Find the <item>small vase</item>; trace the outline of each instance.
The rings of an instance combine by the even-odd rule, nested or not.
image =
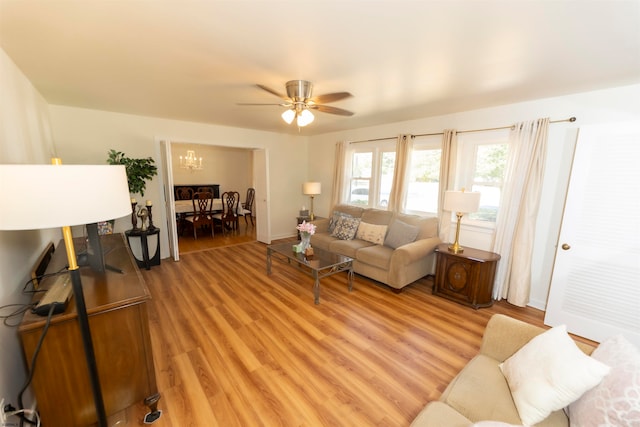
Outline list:
[[[310,242],[311,234],[306,232],[302,232],[300,233],[301,239],[300,246],[301,252],[304,252],[304,250],[311,246]]]

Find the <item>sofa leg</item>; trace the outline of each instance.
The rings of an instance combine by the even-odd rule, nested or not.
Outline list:
[[[390,289],[396,294],[400,294],[402,292],[403,288],[395,288],[391,287]]]

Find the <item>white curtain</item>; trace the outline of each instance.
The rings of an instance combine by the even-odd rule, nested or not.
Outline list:
[[[443,215],[444,195],[447,190],[454,190],[453,186],[455,178],[455,168],[457,153],[457,131],[452,129],[445,129],[443,135],[441,149],[438,204],[438,210],[437,214],[440,221],[439,237],[444,243],[449,241],[451,221],[451,213]]]
[[[509,155],[501,203],[496,225],[496,236],[492,250],[502,256],[497,269],[493,296],[496,299],[506,298],[509,303],[519,306],[524,306],[528,303],[531,283],[531,263],[533,248],[535,227],[543,178],[546,153],[549,119],[545,118],[516,124],[510,134]]]
[[[346,162],[348,144],[344,141],[336,142],[335,151],[335,156],[333,180],[330,211],[332,211],[334,206],[341,203],[344,199],[345,188],[348,188],[347,181],[347,175],[348,169],[345,164]]]
[[[396,144],[396,155],[393,180],[389,200],[388,209],[394,212],[402,212],[406,198],[406,189],[408,186],[408,173],[410,169],[410,165],[413,145],[413,135],[399,135]]]

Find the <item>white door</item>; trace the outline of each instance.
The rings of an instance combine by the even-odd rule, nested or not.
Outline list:
[[[620,333],[640,347],[640,123],[588,126],[580,129],[556,254],[553,273],[544,323],[551,326],[566,324],[570,332],[600,342],[613,335]]]
[[[271,243],[269,196],[268,152],[264,149],[258,149],[254,151],[254,169],[253,173],[256,183],[255,205],[256,213],[256,240],[267,244]]]
[[[179,252],[175,209],[173,189],[172,159],[171,152],[171,145],[169,141],[160,141],[160,149],[163,171],[165,172],[162,174],[166,212],[169,247],[170,254],[174,261],[179,261]]]

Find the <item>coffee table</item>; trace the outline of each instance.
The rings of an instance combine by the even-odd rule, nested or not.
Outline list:
[[[320,279],[343,271],[347,271],[348,283],[348,289],[351,293],[353,284],[353,259],[349,257],[337,254],[314,247],[314,254],[308,258],[302,253],[297,253],[293,251],[294,242],[287,242],[267,246],[267,255],[266,262],[267,274],[271,275],[272,257],[273,257],[289,264],[293,261],[299,269],[314,278],[314,284],[313,288],[314,298],[314,303],[319,305],[320,293]]]

